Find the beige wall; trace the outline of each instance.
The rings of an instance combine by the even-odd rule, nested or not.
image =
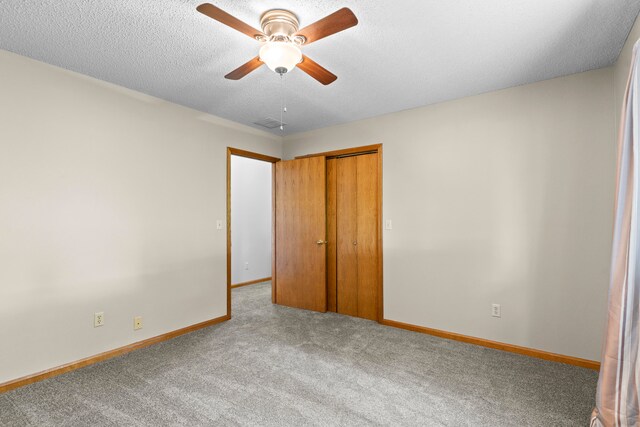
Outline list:
[[[216,229],[215,221],[226,217],[226,145],[280,157],[281,141],[264,133],[0,50],[0,118],[0,383],[212,318],[226,314],[226,231]],[[93,312],[105,311],[106,326],[93,329]],[[133,316],[144,316],[144,329],[133,332]]]
[[[613,70],[609,68],[523,86],[292,136],[285,138],[284,153],[286,158],[309,153],[376,143],[383,143],[383,216],[393,221],[393,230],[384,230],[384,318],[598,361],[605,318],[610,253],[615,159],[614,137]],[[502,305],[502,319],[490,317],[491,303]]]
[[[283,149],[277,137],[6,52],[0,50],[0,118],[0,341],[6,344],[0,352],[0,383],[224,314],[226,309],[225,278],[226,232],[215,230],[215,219],[225,218],[225,147],[229,145],[280,157]],[[385,318],[591,359],[599,359],[607,291],[615,161],[614,135],[634,41],[640,37],[640,24],[636,24],[616,66],[284,138],[284,156],[377,143],[384,143],[384,217],[394,221],[394,229],[384,233]],[[105,311],[106,326],[93,329],[93,312]],[[132,329],[133,315],[144,315],[145,328],[135,333]],[[490,303],[502,303],[502,319],[490,318]]]
[[[615,115],[616,134],[618,133],[620,120],[621,108],[628,80],[634,44],[640,39],[640,19],[637,19],[631,31],[616,63],[613,68],[614,75],[615,93]]]

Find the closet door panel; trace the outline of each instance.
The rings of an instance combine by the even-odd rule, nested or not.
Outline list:
[[[353,157],[337,158],[337,265],[337,312],[343,314],[354,316],[358,316],[358,263],[357,230],[357,158]]]
[[[368,154],[355,157],[357,164],[357,246],[358,250],[357,257],[357,297],[358,317],[377,320],[378,282],[378,249],[377,245],[378,239],[378,154]]]
[[[327,311],[337,312],[337,300],[337,214],[336,210],[337,206],[337,159],[327,159],[326,165],[327,175],[327,271]]]

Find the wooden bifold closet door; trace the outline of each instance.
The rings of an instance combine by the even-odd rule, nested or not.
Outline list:
[[[331,159],[327,159],[327,230],[329,243],[327,249],[327,310],[344,314],[373,320],[377,320],[378,282],[378,154],[365,154],[355,156]]]

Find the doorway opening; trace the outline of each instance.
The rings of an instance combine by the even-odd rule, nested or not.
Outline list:
[[[227,152],[227,312],[231,317],[231,289],[239,287],[271,281],[273,265],[273,225],[274,221],[273,186],[274,163],[281,161],[278,158],[228,147]]]

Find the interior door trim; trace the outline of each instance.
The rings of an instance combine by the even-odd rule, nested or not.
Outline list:
[[[227,226],[227,266],[226,270],[227,282],[227,317],[231,319],[231,291],[232,287],[231,272],[231,156],[233,155],[268,162],[273,164],[280,161],[281,159],[274,157],[231,147],[227,147],[226,172],[226,204]],[[272,286],[275,281],[275,260],[274,256],[275,252],[275,169],[272,165],[272,278]],[[275,295],[275,291],[272,289],[272,295]]]
[[[337,150],[319,153],[305,155],[301,156],[297,156],[296,159],[300,159],[304,158],[311,157],[323,156],[328,158],[337,157],[348,155],[356,155],[372,153],[377,153],[381,154],[382,150],[382,144],[375,144],[373,145],[363,146],[359,147],[355,147]]]

